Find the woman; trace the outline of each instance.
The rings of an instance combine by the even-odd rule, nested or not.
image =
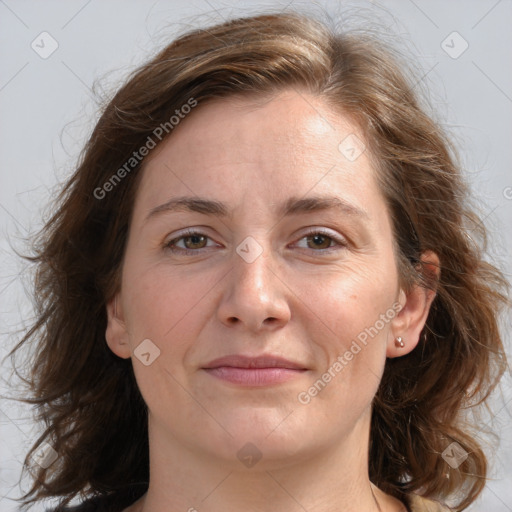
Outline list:
[[[498,270],[483,260],[478,240],[486,235],[476,215],[469,209],[466,190],[445,135],[422,109],[392,52],[366,34],[336,34],[325,25],[299,14],[272,14],[238,19],[181,36],[131,76],[106,108],[85,149],[79,167],[62,192],[57,213],[42,231],[36,256],[39,318],[20,346],[34,338],[37,343],[31,381],[34,402],[48,428],[25,459],[35,481],[24,502],[28,504],[47,497],[61,497],[63,507],[75,496],[85,500],[76,510],[143,511],[206,510],[433,511],[466,509],[483,490],[487,460],[461,412],[485,400],[506,367],[497,314],[505,302],[505,280]]]

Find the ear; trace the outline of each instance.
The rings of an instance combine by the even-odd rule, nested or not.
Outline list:
[[[417,346],[422,329],[423,329],[429,313],[431,305],[436,295],[436,291],[424,287],[420,285],[415,285],[407,293],[401,289],[399,301],[402,307],[391,323],[391,336],[388,342],[386,356],[390,358],[399,357],[409,353]],[[431,251],[425,251],[421,257],[421,262],[419,266],[424,275],[426,281],[435,287],[440,278],[440,263],[437,254]],[[395,347],[395,339],[401,337],[405,347]]]
[[[131,357],[131,350],[129,342],[128,334],[125,323],[121,303],[118,292],[114,297],[107,305],[107,325],[105,337],[108,345],[114,354],[122,358],[126,359]]]

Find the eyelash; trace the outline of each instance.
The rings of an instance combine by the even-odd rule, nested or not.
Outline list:
[[[198,249],[190,249],[176,248],[173,244],[183,239],[195,236],[204,236],[208,239],[211,238],[199,231],[188,230],[177,237],[164,244],[164,249],[174,253],[178,253],[184,255],[197,255],[204,248]],[[321,255],[345,248],[349,245],[345,240],[335,237],[328,232],[320,228],[318,228],[304,234],[299,240],[316,235],[320,235],[324,237],[328,238],[337,243],[339,247],[329,247],[325,249],[303,249],[307,251],[311,251]]]

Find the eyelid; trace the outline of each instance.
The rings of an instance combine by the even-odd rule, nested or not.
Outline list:
[[[334,241],[341,247],[347,247],[349,244],[348,240],[340,235],[326,228],[320,227],[309,227],[307,231],[303,233],[297,241],[299,241],[308,236],[319,234],[330,238]],[[307,250],[320,253],[324,252],[328,252],[331,250],[336,249],[336,247],[329,247],[328,249],[316,250],[307,248]]]

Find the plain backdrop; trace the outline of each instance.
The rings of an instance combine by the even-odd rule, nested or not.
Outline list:
[[[487,256],[510,276],[512,245],[512,30],[512,0],[453,0],[449,1],[395,0],[376,2],[232,1],[208,0],[150,1],[91,0],[44,1],[0,0],[0,212],[1,234],[0,258],[1,328],[0,357],[4,357],[20,336],[19,331],[30,324],[32,313],[30,299],[30,274],[11,248],[24,249],[23,240],[33,235],[49,212],[58,186],[69,174],[98,116],[97,97],[113,92],[127,74],[180,32],[236,16],[258,13],[270,8],[322,11],[339,20],[340,26],[377,24],[385,35],[398,43],[418,70],[418,90],[425,90],[438,119],[456,141],[467,176],[492,239]],[[487,438],[492,477],[480,499],[470,511],[512,512],[512,389],[510,372],[504,377],[501,388],[493,395],[493,412],[478,429],[493,428],[500,437],[500,442]],[[31,420],[29,408],[4,398],[0,404],[0,512],[17,511],[16,497],[20,495],[19,479],[22,459],[40,430]],[[16,391],[9,360],[3,362],[0,394],[11,395]],[[510,355],[510,316],[503,319],[503,328]],[[32,508],[37,512],[44,511],[42,505]]]

